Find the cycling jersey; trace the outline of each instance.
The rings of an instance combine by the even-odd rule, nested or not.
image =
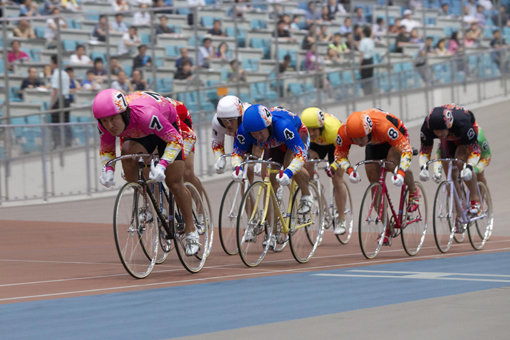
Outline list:
[[[325,113],[324,116],[324,128],[323,126],[320,136],[316,140],[312,140],[312,142],[321,145],[326,145],[335,144],[336,139],[338,131],[342,123],[336,117],[329,113]]]
[[[369,144],[377,145],[387,143],[396,149],[401,152],[399,168],[404,172],[409,168],[412,157],[412,148],[409,141],[407,130],[401,121],[397,117],[390,113],[377,109],[370,109],[364,112],[369,116],[372,123],[372,131],[369,135]],[[352,139],[347,135],[346,124],[342,124],[339,129],[337,134],[335,156],[335,161],[332,167],[341,167],[349,175],[353,170],[347,157],[351,146],[353,143]]]
[[[477,141],[478,126],[473,113],[465,108],[461,106],[453,104],[447,104],[440,107],[450,110],[452,116],[448,136],[440,142],[443,146],[447,142],[451,142],[457,145],[467,145],[470,153],[467,159],[467,164],[471,165],[474,169],[478,162],[480,157],[480,148]],[[438,138],[428,126],[429,113],[425,119],[421,128],[421,145],[419,159],[420,167],[424,166],[430,158],[433,146],[433,139]]]
[[[224,146],[225,136],[226,135],[233,137],[235,137],[235,132],[229,132],[227,128],[223,124],[217,117],[217,114],[215,114],[212,120],[212,136],[211,145],[216,159],[225,154]],[[252,105],[248,103],[242,103],[243,108],[243,112]],[[241,121],[239,118],[239,122]]]
[[[249,133],[245,131],[242,125],[239,128],[236,135],[232,160],[233,167],[237,167],[241,164],[244,155],[250,148],[253,145],[266,149],[270,149],[284,146],[293,151],[294,158],[284,172],[290,177],[303,166],[306,160],[309,143],[309,139],[304,144],[300,135],[300,131],[306,130],[299,117],[293,113],[280,108],[270,109],[272,116],[272,125],[268,127],[270,134],[266,142],[259,144],[255,138]]]
[[[129,124],[119,136],[121,140],[125,138],[141,138],[150,135],[155,135],[167,143],[166,147],[159,163],[166,166],[174,161],[177,156],[182,149],[183,140],[179,132],[173,124],[179,125],[179,120],[174,105],[166,98],[155,92],[144,91],[142,92],[133,92],[125,97],[129,111]],[[98,121],[98,127],[100,135],[100,156],[103,164],[116,157],[115,143],[116,137],[110,134]]]
[[[167,99],[173,104],[176,109],[177,114],[179,118],[179,124],[180,132],[182,136],[183,140],[183,147],[184,155],[188,156],[190,152],[194,151],[194,147],[197,140],[196,134],[193,131],[191,115],[184,104],[177,100],[167,97]]]

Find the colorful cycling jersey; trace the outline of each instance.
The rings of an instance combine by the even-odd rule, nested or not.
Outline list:
[[[268,128],[270,133],[269,137],[265,143],[259,144],[251,134],[245,131],[242,125],[239,128],[236,135],[232,160],[232,167],[240,166],[242,162],[244,154],[249,150],[252,145],[258,146],[265,149],[270,149],[284,145],[293,152],[294,158],[284,172],[290,177],[303,166],[306,160],[309,145],[309,141],[305,144],[301,138],[299,130],[305,128],[298,116],[282,108],[274,108],[270,110],[272,115],[272,125]]]
[[[338,130],[343,123],[331,114],[325,112],[324,117],[324,126],[320,135],[317,139],[311,141],[320,145],[328,145],[335,144],[336,138],[337,138]]]
[[[167,143],[164,153],[159,163],[166,166],[174,161],[182,148],[183,141],[179,131],[177,131],[173,124],[178,126],[179,122],[175,107],[168,99],[155,92],[144,91],[142,92],[134,92],[126,96],[126,100],[129,111],[129,124],[119,136],[121,139],[126,138],[141,138],[154,134]],[[100,135],[100,155],[103,165],[108,161],[116,157],[116,149],[115,145],[116,137],[110,134],[98,121],[98,127]]]
[[[212,132],[211,145],[216,159],[225,154],[224,146],[225,140],[225,135],[232,136],[230,137],[235,137],[235,132],[229,132],[227,128],[223,124],[217,117],[217,114],[215,114],[212,120]],[[243,112],[252,105],[248,103],[242,103],[243,108]]]
[[[480,157],[480,147],[478,146],[477,137],[478,125],[472,112],[461,106],[453,104],[447,104],[440,107],[450,110],[452,115],[448,136],[446,137],[446,141],[451,141],[458,145],[464,145],[468,146],[470,153],[466,162],[474,168],[478,162]],[[423,167],[430,158],[433,146],[433,140],[437,138],[432,129],[428,127],[429,114],[425,119],[421,128],[421,145],[419,157],[419,161],[420,167]]]
[[[165,97],[175,106],[177,114],[179,118],[179,124],[180,132],[183,138],[183,143],[184,157],[188,156],[190,152],[194,151],[194,147],[197,140],[196,135],[193,130],[191,115],[185,105],[181,102],[168,97]]]
[[[397,117],[390,113],[377,109],[371,109],[364,111],[370,118],[372,122],[372,131],[369,137],[369,144],[379,144],[388,143],[397,150],[401,152],[399,168],[404,172],[409,168],[413,152],[408,137],[407,130],[402,122]],[[332,166],[337,168],[340,167],[349,175],[353,170],[347,157],[353,140],[347,135],[346,124],[342,124],[339,129],[337,134],[335,154],[335,161]]]

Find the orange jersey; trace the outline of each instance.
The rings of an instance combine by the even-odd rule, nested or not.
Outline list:
[[[401,121],[397,117],[390,113],[377,109],[370,109],[363,112],[369,116],[372,123],[372,131],[370,137],[369,144],[377,144],[388,143],[393,147],[402,153],[399,168],[405,171],[409,168],[412,157],[412,149],[408,137],[407,130]],[[343,168],[348,174],[352,171],[350,163],[347,157],[349,152],[350,147],[353,141],[347,134],[346,124],[342,124],[339,129],[336,141],[335,158],[335,166]]]

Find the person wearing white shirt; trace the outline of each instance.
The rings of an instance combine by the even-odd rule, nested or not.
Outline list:
[[[141,44],[141,40],[138,34],[138,30],[135,26],[131,26],[128,31],[128,32],[123,35],[122,40],[118,46],[118,50],[119,54],[133,54],[135,50],[135,46],[136,47]]]
[[[138,11],[134,14],[133,19],[133,25],[140,26],[149,26],[150,24],[150,14],[146,11],[147,7],[147,4],[143,3],[140,6],[140,11]]]
[[[129,4],[127,1],[123,0],[113,0],[112,3],[112,5],[113,11],[117,12],[124,11],[129,11]]]
[[[57,34],[58,29],[57,26],[57,19],[55,18],[51,18],[46,20],[46,24],[45,37],[47,43],[51,42],[56,39],[55,38]],[[67,24],[65,20],[59,17],[58,22],[60,26],[60,29],[64,29],[67,28]],[[59,15],[60,11],[58,7],[57,7],[52,10],[52,15]]]
[[[360,53],[360,75],[362,80],[362,85],[365,95],[368,95],[372,93],[372,80],[374,68],[373,67],[374,60],[373,60],[375,48],[375,44],[371,36],[372,34],[371,29],[368,25],[363,28],[363,37],[358,45],[358,49]]]
[[[414,28],[420,26],[420,23],[412,19],[412,11],[408,9],[407,8],[404,12],[404,19],[401,20],[401,25],[406,27],[406,31],[409,33]]]
[[[111,26],[113,30],[121,33],[125,33],[128,32],[128,28],[126,24],[125,24],[123,20],[124,18],[123,14],[119,13],[115,15],[115,20],[111,25]]]
[[[59,70],[58,59],[56,53],[50,57],[50,67],[52,71],[51,82],[51,89],[50,106],[52,110],[58,109],[61,103],[63,108],[68,108],[70,104],[69,96],[70,92],[70,79],[68,73],[60,69]],[[61,112],[55,112],[51,114],[51,123],[62,123],[70,121],[70,113],[68,110],[62,113],[63,121],[61,121]],[[52,135],[52,139],[55,147],[61,144],[61,128],[51,128]],[[72,136],[70,126],[64,126],[64,132],[65,136],[64,140],[66,147],[71,145]]]
[[[75,54],[72,54],[70,58],[70,64],[77,65],[88,65],[92,64],[92,62],[90,58],[85,54],[85,46],[80,44],[81,45],[77,45],[76,49]]]

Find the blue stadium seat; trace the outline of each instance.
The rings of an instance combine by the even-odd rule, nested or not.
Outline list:
[[[331,85],[331,86],[336,87],[340,85],[341,84],[341,80],[339,72],[333,72],[328,74],[328,79]]]
[[[201,25],[208,28],[212,28],[215,18],[214,18],[210,16],[202,16],[201,19]]]
[[[45,29],[44,27],[36,26],[35,28],[34,26],[34,31],[37,38],[45,38]]]
[[[101,58],[104,64],[106,64],[106,57],[104,53],[100,52],[91,52],[90,57],[92,60],[93,61],[97,58]]]
[[[63,47],[66,52],[70,52],[75,51],[77,45],[76,41],[72,40],[63,40],[62,43],[63,43]]]

